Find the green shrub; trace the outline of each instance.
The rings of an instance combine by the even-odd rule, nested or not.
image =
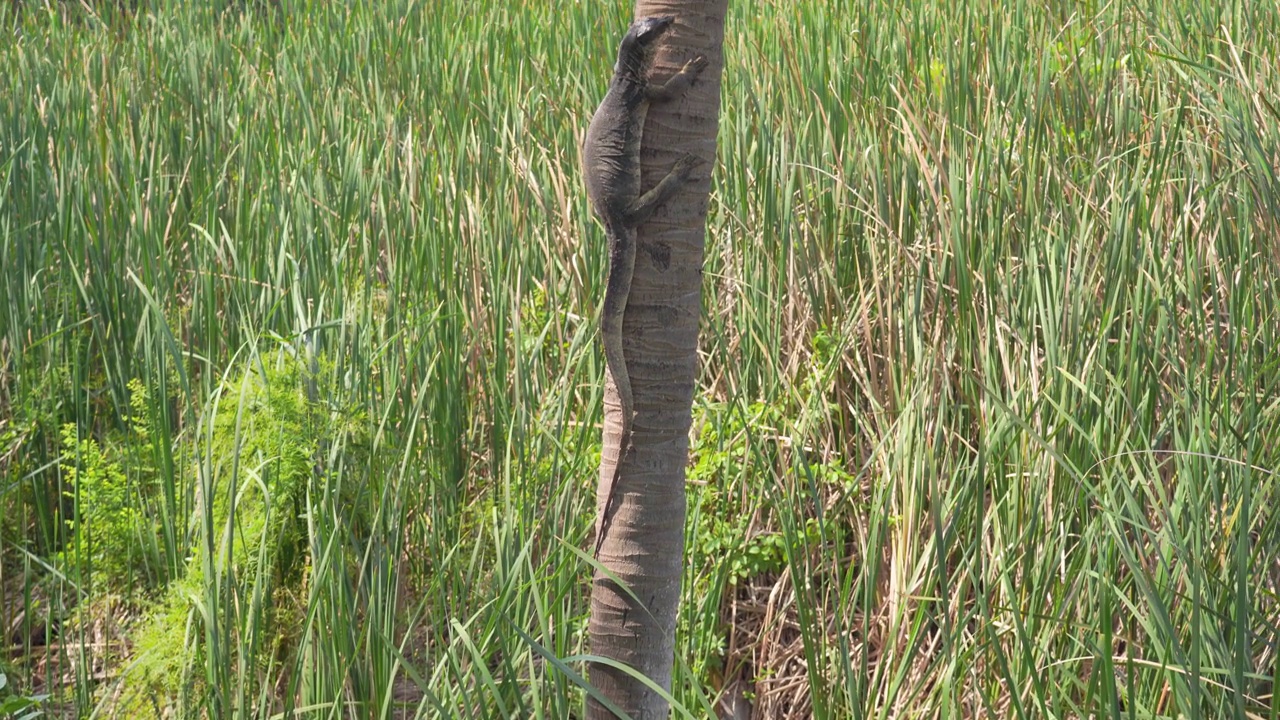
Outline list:
[[[74,510],[67,522],[69,543],[62,553],[62,564],[68,573],[85,582],[92,580],[114,585],[126,585],[133,580],[141,556],[138,540],[142,533],[150,532],[136,502],[131,501],[129,483],[119,463],[112,459],[94,438],[81,437],[76,425],[66,424],[62,430],[63,462],[61,466],[71,488],[65,495],[74,502]]]
[[[134,637],[132,663],[120,689],[111,695],[111,714],[116,717],[151,717],[180,698],[216,694],[208,679],[223,675],[254,692],[296,645],[304,613],[295,598],[306,595],[302,588],[308,550],[305,520],[308,492],[328,482],[319,456],[334,443],[336,434],[356,435],[360,422],[349,413],[335,412],[319,396],[316,384],[318,366],[310,368],[299,358],[283,350],[256,358],[233,379],[224,381],[215,401],[205,411],[212,431],[192,450],[201,467],[195,523],[198,529],[185,577],[176,582],[142,620]],[[208,646],[208,637],[230,637],[233,652]],[[362,453],[361,441],[343,442],[342,449]],[[214,604],[225,610],[212,616],[202,611]],[[210,620],[224,626],[207,627]]]

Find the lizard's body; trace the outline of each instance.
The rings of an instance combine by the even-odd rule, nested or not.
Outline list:
[[[583,171],[588,197],[607,234],[609,249],[609,269],[601,320],[601,331],[606,361],[618,394],[622,411],[622,429],[616,462],[608,485],[602,489],[594,553],[597,557],[610,520],[623,461],[632,446],[634,403],[623,351],[622,326],[635,264],[637,228],[662,204],[672,198],[697,162],[692,156],[682,157],[668,174],[651,191],[641,194],[640,146],[649,103],[675,98],[707,64],[704,58],[695,58],[663,85],[650,84],[646,78],[653,59],[654,41],[670,27],[673,17],[637,19],[623,39],[609,89],[587,129],[582,151]]]

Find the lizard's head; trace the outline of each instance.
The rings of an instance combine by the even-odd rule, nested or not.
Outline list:
[[[615,72],[624,69],[640,72],[647,67],[656,46],[656,40],[668,30],[675,20],[674,16],[658,16],[637,19],[630,27],[620,46]]]
[[[649,45],[668,30],[675,20],[674,16],[658,16],[638,19],[630,26],[629,33],[633,35],[638,43],[642,45]]]

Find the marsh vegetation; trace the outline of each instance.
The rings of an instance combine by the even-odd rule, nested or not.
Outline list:
[[[102,717],[574,717],[581,709],[589,537],[600,442],[602,359],[596,329],[607,259],[578,178],[578,142],[612,63],[623,3],[436,2],[139,5],[132,13],[72,4],[0,4],[0,674],[0,703],[42,694],[46,712]],[[1280,577],[1280,7],[1274,3],[1144,0],[1128,3],[770,0],[732,5],[705,271],[701,385],[695,399],[684,588],[673,692],[679,717],[707,717],[734,703],[770,718],[1275,718]]]

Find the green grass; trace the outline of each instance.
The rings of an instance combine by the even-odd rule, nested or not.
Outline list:
[[[144,7],[132,18],[72,5],[0,4],[0,614],[6,694],[50,694],[49,712],[151,718],[166,704],[180,717],[575,717],[582,707],[587,568],[578,553],[591,531],[603,367],[595,329],[606,259],[577,177],[577,140],[604,88],[625,4],[426,2]],[[1274,3],[1155,0],[1111,4],[917,0],[907,4],[768,0],[730,8],[719,147],[707,241],[702,358],[690,476],[689,571],[677,642],[678,716],[706,717],[724,694],[747,694],[762,718],[1265,718],[1273,720],[1280,627],[1280,203],[1280,7]]]

